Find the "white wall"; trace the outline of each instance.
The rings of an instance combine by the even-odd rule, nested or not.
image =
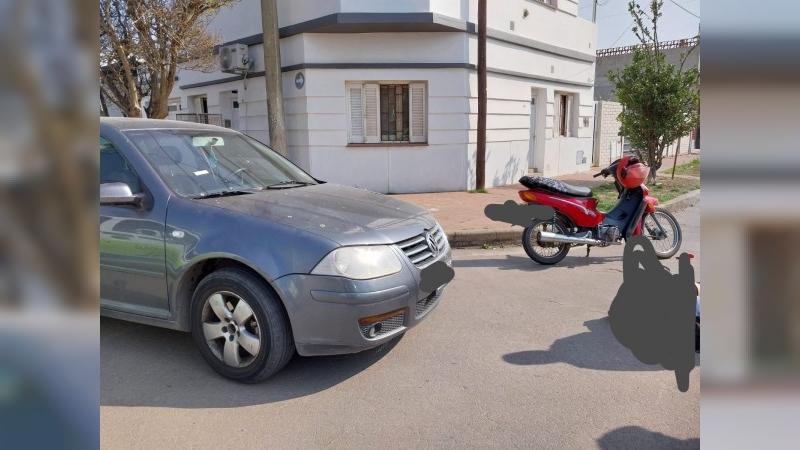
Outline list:
[[[278,7],[279,23],[283,26],[292,25],[339,12],[346,13],[386,13],[409,12],[431,12],[459,19],[466,20],[470,0],[404,0],[400,1],[394,0],[278,0]]]
[[[321,63],[388,63],[393,62],[404,63],[408,62],[421,63],[464,63],[467,57],[468,47],[465,33],[432,32],[430,33],[387,33],[329,34],[311,33],[303,36],[303,57],[306,62]]]
[[[530,102],[532,91],[539,93],[537,105],[537,140],[535,165],[544,176],[555,176],[589,170],[592,160],[593,128],[591,118],[593,111],[591,87],[566,86],[555,83],[506,75],[489,73],[487,77],[487,134],[485,176],[486,186],[497,186],[517,183],[519,178],[528,172],[530,157],[529,153],[531,133],[530,126]],[[589,127],[583,127],[582,121],[578,121],[577,137],[553,137],[554,98],[555,90],[572,92],[578,95],[575,105],[580,106],[575,115],[590,117]],[[470,112],[469,169],[466,175],[469,188],[474,188],[474,170],[477,153],[478,76],[473,71],[470,75]],[[581,149],[588,161],[584,164],[576,164],[576,153]]]
[[[593,55],[595,51],[596,33],[596,25],[577,16],[578,2],[574,0],[560,0],[558,10],[533,0],[491,0],[488,4],[487,24],[488,28],[514,34],[523,37]],[[281,28],[339,12],[346,13],[387,13],[410,12],[431,12],[456,19],[478,23],[478,11],[477,0],[278,0],[279,21]],[[527,8],[529,15],[523,18],[523,12]],[[514,21],[515,29],[510,29],[510,21]]]
[[[306,86],[298,91],[293,83],[296,71],[283,73],[284,104],[289,156],[316,177],[382,192],[430,192],[473,188],[477,135],[477,75],[474,69],[304,69]],[[536,40],[590,56],[594,54],[596,26],[576,16],[577,2],[561,0],[561,6],[571,12],[555,10],[531,0],[509,0],[490,2],[489,35],[524,38],[519,44],[488,39],[489,94],[486,177],[487,186],[514,184],[530,167],[530,101],[532,89],[542,93],[538,106],[536,164],[546,177],[586,170],[592,161],[592,119],[589,127],[578,127],[578,138],[553,138],[553,91],[575,92],[580,100],[575,105],[577,116],[593,116],[592,87],[559,83],[558,78],[587,84],[594,74],[593,63],[520,45]],[[477,37],[473,33],[444,33],[304,34],[281,39],[282,66],[313,63],[477,63]],[[428,82],[428,146],[348,146],[344,82],[363,80],[422,80]],[[182,90],[178,86],[236,77],[232,74],[181,71],[172,96],[181,99],[183,109],[191,109],[190,96],[208,94],[209,113],[229,113],[227,106],[219,103],[232,90],[239,90],[239,129],[268,144],[269,138],[264,77],[242,80]],[[287,0],[278,2],[281,27],[338,12],[431,12],[477,23],[477,0]],[[244,0],[232,9],[220,12],[212,25],[223,32],[223,42],[261,33],[260,0]],[[249,47],[254,72],[264,71],[262,44]],[[588,163],[575,164],[577,150],[583,150]],[[523,9],[529,10],[528,18],[522,18]]]
[[[181,99],[181,113],[187,113],[196,112],[192,100],[196,96],[207,95],[208,114],[221,114],[223,118],[238,122],[238,127],[231,127],[269,145],[269,131],[267,113],[265,77],[246,79],[246,83],[241,80],[190,89],[180,90],[178,95]],[[238,91],[239,109],[234,109],[226,103],[230,100],[229,93],[234,90]],[[226,104],[221,106],[221,97]],[[237,118],[231,117],[235,112],[238,116]]]
[[[487,2],[489,10],[487,14],[487,27],[489,31],[496,30],[556,46],[579,51],[591,56],[595,55],[596,47],[597,26],[589,21],[577,17],[577,3],[569,0],[559,0],[559,8],[555,9],[534,0],[492,0]],[[478,14],[477,0],[470,0],[469,13],[469,21],[478,24]],[[526,8],[529,14],[526,18],[522,16]],[[510,30],[512,20],[514,24],[514,30]]]
[[[316,177],[332,182],[341,183],[384,193],[430,192],[463,190],[465,186],[467,132],[467,71],[463,69],[365,69],[346,70],[311,69],[303,71],[307,82],[301,93],[294,85],[295,72],[284,73],[284,91],[293,91],[284,105],[287,116],[287,132],[293,153],[304,159],[303,153],[307,151],[310,172]],[[427,80],[428,104],[428,144],[415,146],[401,145],[348,146],[345,88],[345,82],[366,80]]]
[[[338,12],[340,12],[340,0],[278,0],[277,7],[280,27],[283,27],[303,22]]]
[[[219,32],[222,43],[236,39],[261,33],[262,31],[260,0],[241,0],[228,7],[221,8],[208,27],[212,33]]]
[[[488,38],[486,51],[487,63],[487,68],[491,68],[524,73],[535,76],[587,84],[592,83],[594,72],[593,62],[579,60],[559,55],[525,47],[510,43]],[[468,61],[477,66],[478,62],[478,37],[470,34],[469,41]]]

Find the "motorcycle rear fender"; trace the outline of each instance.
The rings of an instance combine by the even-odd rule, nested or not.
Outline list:
[[[578,227],[591,228],[595,227],[603,221],[604,215],[597,210],[598,199],[591,197],[587,198],[583,197],[573,197],[561,195],[557,195],[541,190],[528,189],[519,191],[519,195],[522,200],[529,204],[533,203],[553,207],[558,212],[567,217],[571,223]]]

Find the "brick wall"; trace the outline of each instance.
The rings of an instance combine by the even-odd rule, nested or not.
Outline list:
[[[597,128],[595,142],[596,148],[595,152],[599,158],[597,163],[600,167],[604,167],[611,163],[611,153],[612,143],[619,142],[621,138],[618,135],[620,123],[617,119],[618,115],[622,112],[622,105],[616,102],[604,101],[600,101],[598,104]]]
[[[595,133],[595,153],[598,157],[595,163],[600,167],[604,167],[612,162],[612,145],[617,142],[621,150],[621,138],[618,134],[620,126],[620,122],[616,119],[622,111],[622,104],[610,101],[599,101],[597,111],[597,121]],[[679,154],[686,154],[695,149],[690,134],[681,138],[680,145]],[[673,156],[677,141],[665,148],[664,157]]]

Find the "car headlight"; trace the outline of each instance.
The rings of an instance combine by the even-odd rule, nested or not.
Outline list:
[[[399,272],[402,268],[400,260],[389,246],[354,246],[352,247],[341,247],[331,252],[323,258],[310,273],[317,275],[325,275],[340,276],[355,279],[370,279],[389,275]]]

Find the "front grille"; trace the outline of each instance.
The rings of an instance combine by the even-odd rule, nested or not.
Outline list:
[[[418,319],[424,315],[432,308],[437,304],[441,296],[443,289],[440,288],[436,291],[432,293],[427,297],[421,300],[417,301],[415,308],[415,318]]]
[[[441,228],[437,225],[431,229],[413,237],[396,243],[414,265],[419,268],[423,268],[433,261],[445,247],[446,237]],[[432,252],[426,238],[428,233],[432,236],[435,243],[436,253]]]
[[[400,313],[382,321],[371,324],[359,325],[361,333],[366,339],[374,339],[390,333],[404,326],[405,313]],[[370,330],[374,327],[376,328],[374,334],[370,336]]]

